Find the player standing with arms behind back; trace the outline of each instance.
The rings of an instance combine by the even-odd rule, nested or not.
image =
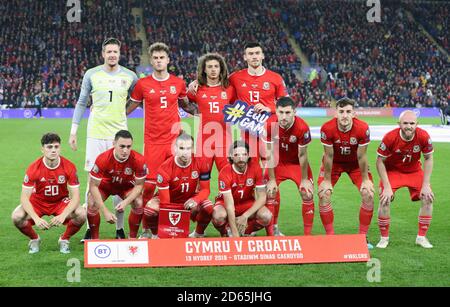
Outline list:
[[[83,78],[80,95],[75,108],[72,121],[72,126],[70,134],[69,143],[73,150],[77,150],[77,130],[87,106],[89,96],[92,96],[92,101],[91,112],[88,120],[87,133],[86,150],[85,171],[90,172],[98,155],[112,147],[115,134],[120,130],[127,130],[126,106],[128,98],[138,79],[135,73],[120,65],[119,66],[121,42],[114,38],[107,38],[102,45],[102,56],[104,60],[104,64],[87,70]],[[125,234],[123,229],[124,221],[124,213],[116,211],[117,222],[116,227],[116,238],[125,239]],[[115,196],[114,201],[114,207],[120,203],[121,199]],[[83,240],[91,238],[89,227]],[[89,174],[88,176],[88,186],[86,191],[85,202],[87,205],[87,196],[89,189]]]
[[[131,95],[132,104],[127,109],[127,114],[133,112],[139,105],[143,104],[144,114],[144,155],[149,172],[144,187],[144,198],[148,199],[152,199],[156,186],[157,168],[172,155],[172,145],[174,141],[179,134],[181,129],[181,125],[178,107],[179,103],[187,112],[196,113],[196,109],[187,109],[190,105],[187,97],[185,82],[181,79],[168,73],[169,55],[170,51],[168,45],[158,42],[151,45],[148,50],[153,71],[151,75],[140,79],[137,83]],[[143,226],[144,232],[148,233],[149,228],[144,219]]]

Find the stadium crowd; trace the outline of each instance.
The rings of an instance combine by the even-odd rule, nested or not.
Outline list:
[[[113,36],[119,38],[122,42],[122,57],[121,62],[132,69],[139,65],[142,42],[136,40],[133,21],[131,14],[131,6],[126,2],[118,0],[110,0],[106,1],[94,0],[83,2],[81,17],[81,22],[68,22],[66,16],[68,9],[65,1],[33,1],[14,0],[0,2],[0,104],[6,104],[15,107],[29,107],[34,105],[34,95],[42,93],[44,107],[73,107],[78,97],[83,74],[85,70],[101,63],[101,56],[98,51],[102,42],[106,37]]]
[[[292,97],[303,106],[328,107],[332,100],[347,96],[356,100],[359,106],[369,107],[440,106],[450,99],[450,88],[448,73],[449,61],[421,31],[407,12],[412,12],[416,20],[422,23],[443,47],[448,51],[448,5],[436,3],[418,4],[398,2],[383,3],[380,23],[371,23],[366,20],[367,7],[365,2],[274,0],[261,2],[256,0],[242,1],[155,0],[139,2],[144,12],[144,22],[149,42],[164,41],[172,48],[170,72],[180,75],[188,82],[194,79],[198,56],[209,51],[217,51],[227,59],[231,72],[245,67],[242,47],[246,41],[259,41],[265,48],[265,66],[282,75]],[[74,107],[79,92],[82,74],[89,68],[102,63],[98,48],[105,37],[114,36],[123,41],[121,64],[133,70],[139,65],[142,42],[136,38],[131,8],[139,4],[132,1],[110,0],[106,1],[94,0],[83,2],[81,22],[67,22],[65,2],[13,0],[0,3],[0,104],[16,107],[32,106],[37,93],[43,93],[43,107]],[[316,74],[300,79],[302,69],[300,61],[288,40],[289,32],[307,56]]]

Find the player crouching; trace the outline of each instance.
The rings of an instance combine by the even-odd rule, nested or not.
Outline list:
[[[249,155],[249,145],[242,141],[235,141],[230,149],[229,158],[230,163],[221,170],[219,174],[219,195],[216,200],[213,213],[213,224],[222,236],[227,236],[238,237],[242,235],[249,235],[269,225],[272,219],[272,214],[269,209],[265,206],[267,197],[266,194],[266,186],[263,179],[261,167],[257,161],[252,161]],[[254,195],[256,190],[256,200]],[[229,231],[226,230],[229,225]]]
[[[99,211],[102,211],[107,223],[114,224],[117,220],[116,216],[108,210],[103,202],[111,195],[118,195],[123,200],[114,208],[119,212],[123,212],[127,206],[131,204],[131,209],[128,221],[130,230],[129,235],[130,238],[136,238],[143,214],[143,208],[141,195],[147,173],[147,169],[144,158],[141,154],[131,149],[133,143],[133,139],[131,133],[125,130],[121,130],[116,133],[112,148],[104,152],[97,157],[95,164],[90,173],[90,179],[88,201],[88,215],[89,227],[91,230],[91,239],[99,239],[100,215]]]
[[[15,226],[25,235],[31,239],[29,243],[29,253],[32,254],[39,252],[40,244],[40,237],[31,226],[35,225],[41,229],[47,230],[53,227],[61,226],[62,224],[67,225],[66,230],[62,236],[58,240],[60,252],[65,254],[70,253],[69,245],[69,241],[72,236],[77,233],[85,221],[85,210],[79,206],[80,197],[79,190],[79,183],[76,168],[74,164],[60,155],[60,149],[61,139],[57,134],[51,133],[46,133],[41,140],[43,157],[41,157],[35,161],[28,167],[23,183],[21,197],[21,204],[12,212],[12,220]],[[41,217],[45,215],[50,216],[55,216],[48,222]]]
[[[144,218],[149,226],[151,232],[145,231],[141,237],[153,238],[157,238],[158,218],[160,205],[171,204],[171,208],[178,205],[180,210],[191,210],[191,220],[197,223],[195,231],[190,234],[190,237],[205,237],[204,232],[211,219],[213,207],[211,202],[208,198],[210,193],[210,172],[206,164],[200,159],[193,156],[194,141],[191,135],[187,134],[182,131],[177,138],[174,145],[174,156],[166,160],[159,168],[157,172],[157,182],[158,194],[151,199],[144,198],[145,207],[144,212]]]

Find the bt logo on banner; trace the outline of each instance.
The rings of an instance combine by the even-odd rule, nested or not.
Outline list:
[[[95,255],[99,258],[103,258],[102,259],[109,257],[111,253],[111,249],[106,245],[102,245],[104,244],[97,246],[94,251]]]

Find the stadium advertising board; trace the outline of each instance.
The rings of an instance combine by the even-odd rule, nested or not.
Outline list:
[[[237,265],[281,264],[352,262],[366,262],[370,259],[365,236],[360,234],[349,235],[264,237],[218,238],[200,238],[141,240],[110,241],[94,240],[85,242],[85,267],[89,268],[98,267],[132,267],[137,266],[160,267],[185,266],[214,266]],[[138,246],[139,251],[145,252],[144,244],[148,244],[148,258],[146,263],[141,257],[139,263],[134,256],[130,256],[130,246]],[[99,248],[105,249],[100,254],[95,250]],[[106,246],[110,248],[110,253],[106,258],[107,250]]]

